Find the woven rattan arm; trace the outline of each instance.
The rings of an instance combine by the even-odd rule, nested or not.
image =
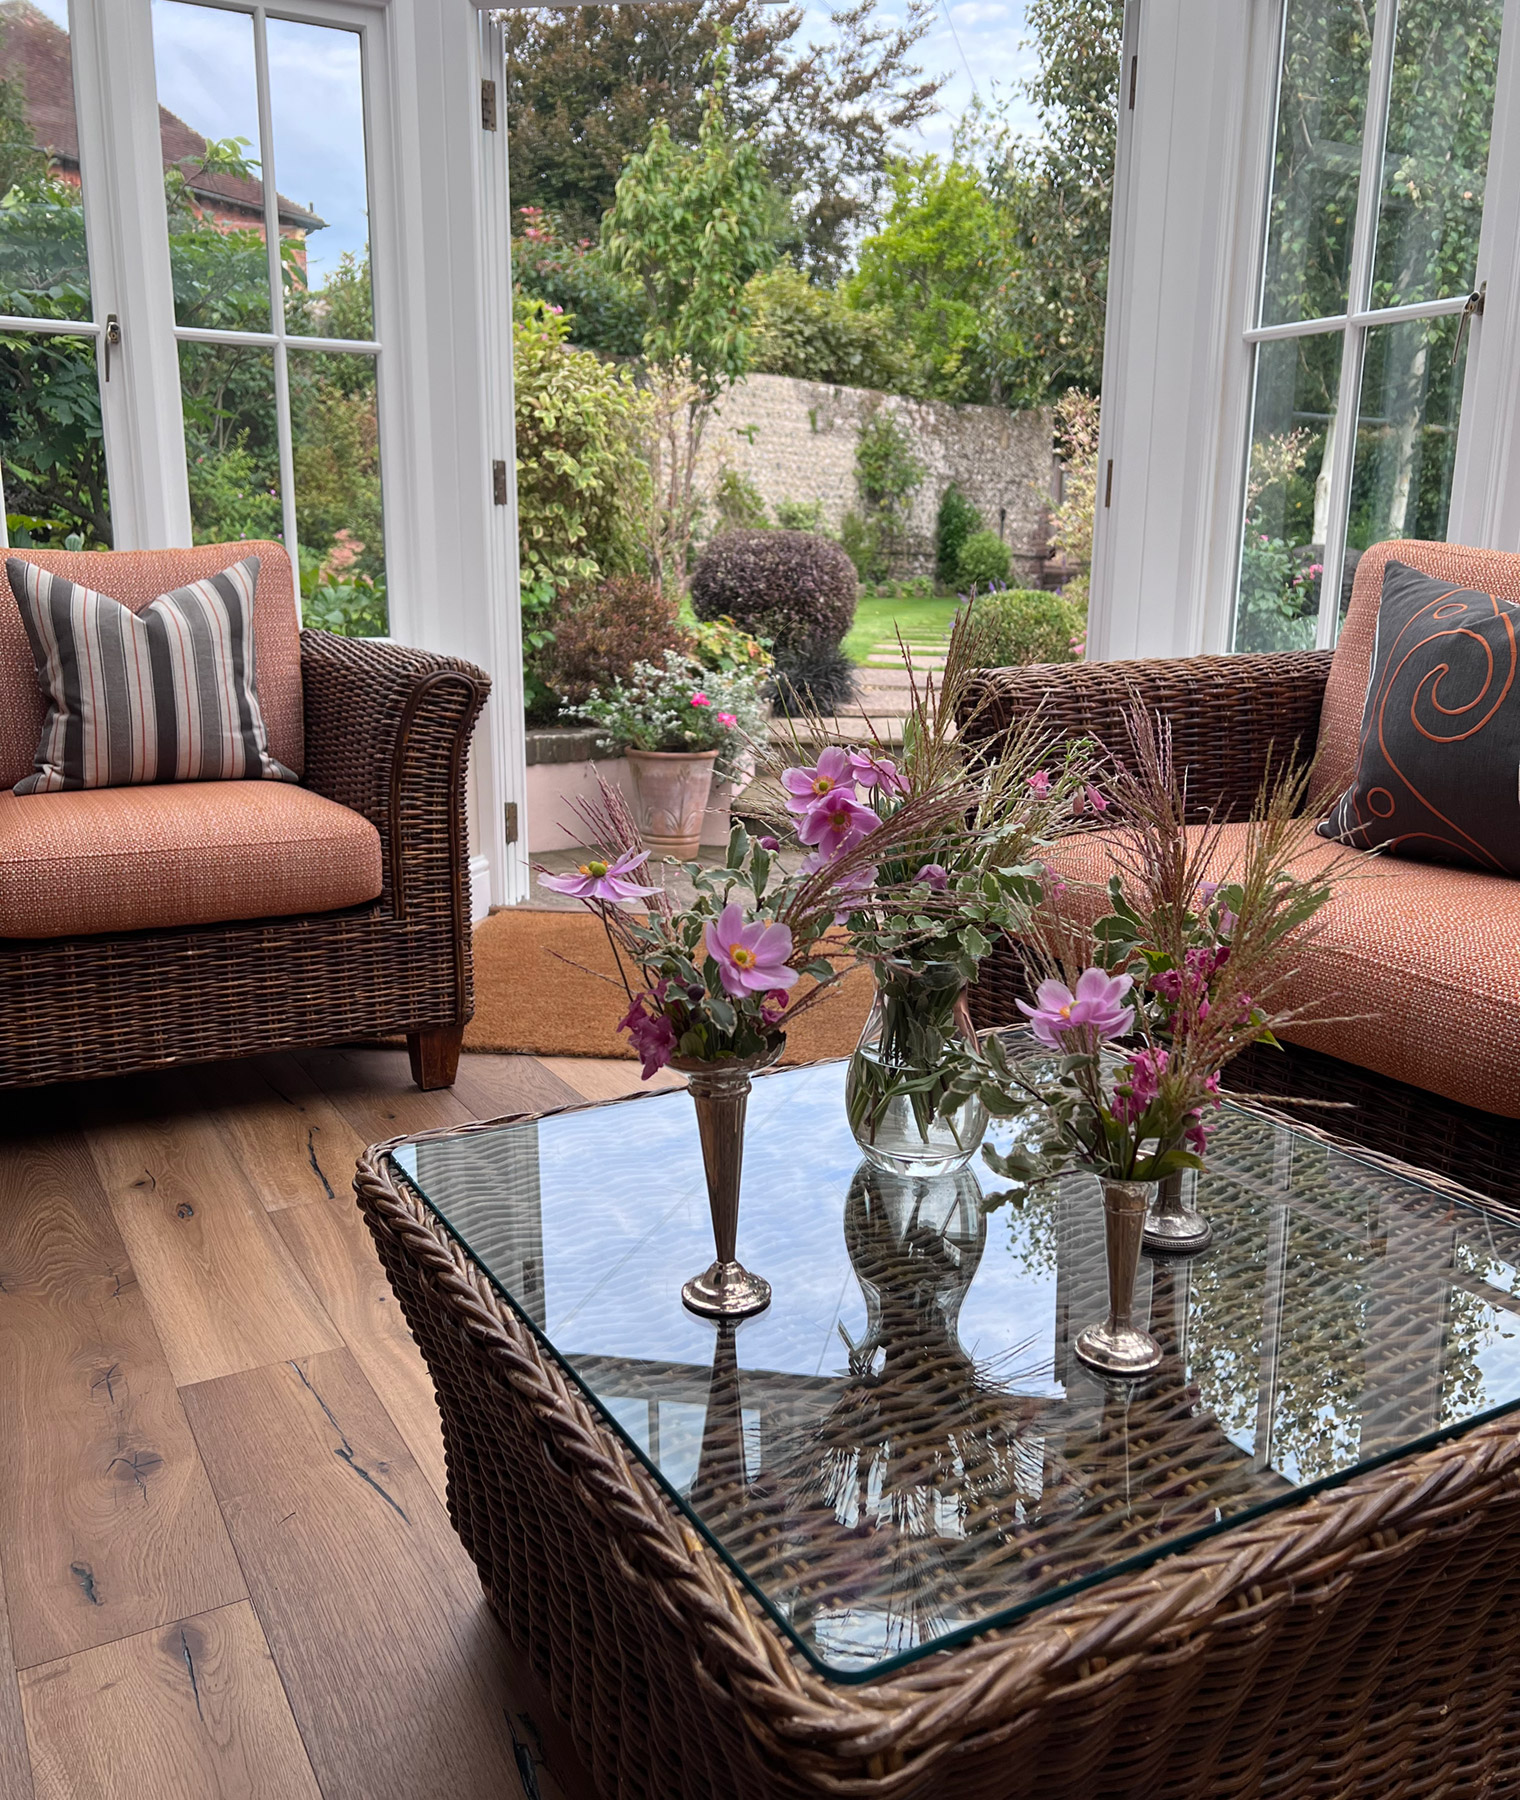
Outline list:
[[[489,677],[465,661],[378,641],[349,639],[307,629],[301,633],[305,712],[306,786],[366,816],[380,833],[384,855],[384,904],[399,918],[462,884],[465,867],[465,770],[470,734],[490,688]]]
[[[995,744],[1035,715],[1059,741],[1089,736],[1114,755],[1123,756],[1128,742],[1126,715],[1137,700],[1171,722],[1175,757],[1188,773],[1188,793],[1201,815],[1215,808],[1219,817],[1245,817],[1257,794],[1268,762],[1313,754],[1331,651],[1043,665],[983,672],[970,687],[960,713],[967,739]]]

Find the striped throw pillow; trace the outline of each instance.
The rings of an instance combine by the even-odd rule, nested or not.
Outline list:
[[[16,795],[153,783],[251,778],[294,781],[298,778],[270,755],[257,693],[252,617],[259,558],[253,557],[153,601],[140,612],[17,557],[7,559],[7,572],[31,646],[47,710],[33,772],[15,785]]]

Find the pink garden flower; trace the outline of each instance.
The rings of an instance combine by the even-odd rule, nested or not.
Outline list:
[[[797,982],[798,974],[787,965],[793,946],[791,930],[783,924],[758,921],[746,926],[738,902],[730,902],[716,921],[709,921],[704,930],[705,949],[717,964],[723,988],[734,998],[743,998],[750,994],[789,989]]]
[[[1129,975],[1111,976],[1096,966],[1081,973],[1074,993],[1055,978],[1038,984],[1035,1007],[1018,1000],[1019,1009],[1029,1018],[1035,1040],[1051,1048],[1073,1053],[1096,1050],[1102,1042],[1125,1035],[1133,1026],[1133,1009],[1119,1004],[1133,984]]]
[[[1088,810],[1100,816],[1108,810],[1109,803],[1105,796],[1092,784],[1086,784],[1082,793],[1078,795],[1073,807],[1074,813],[1080,814]]]
[[[1168,1053],[1164,1050],[1146,1050],[1135,1052],[1116,1078],[1112,1109],[1115,1117],[1125,1124],[1135,1124],[1159,1095],[1161,1080],[1168,1066]]]
[[[762,1018],[768,1026],[779,1023],[789,1004],[789,994],[784,990],[778,988],[766,994],[762,1006]]]
[[[668,1064],[676,1048],[677,1039],[673,1023],[659,1007],[664,995],[658,990],[654,993],[644,992],[635,996],[628,1013],[619,1023],[618,1028],[627,1032],[641,1061],[641,1076],[646,1080]]]
[[[786,795],[786,807],[795,814],[804,814],[831,794],[842,792],[852,799],[853,777],[850,754],[841,747],[828,747],[821,752],[816,766],[786,769],[781,776],[781,783]]]
[[[913,879],[914,883],[923,883],[936,892],[944,892],[948,885],[948,873],[942,865],[931,862],[924,865],[918,870]]]
[[[611,864],[597,858],[581,864],[576,873],[563,875],[539,874],[539,884],[549,889],[575,897],[620,903],[655,894],[657,889],[638,885],[626,878],[648,859],[649,851],[635,852],[629,850]]]
[[[858,786],[868,791],[879,788],[883,794],[907,794],[907,782],[894,761],[868,750],[849,752],[849,759],[854,779]]]
[[[1037,798],[1047,797],[1051,789],[1052,779],[1048,770],[1040,769],[1033,773],[1028,779],[1027,785],[1030,792]]]
[[[703,708],[709,707],[713,704],[710,699],[704,692],[698,691],[691,696],[690,703],[692,707]]]
[[[862,841],[876,829],[879,821],[875,812],[856,801],[846,788],[834,788],[803,813],[798,826],[798,835],[801,843],[816,846],[826,861],[845,853]]]
[[[764,835],[756,839],[760,848],[770,853],[774,853],[780,850],[780,841],[773,835]]]
[[[715,715],[719,724],[730,729],[737,725],[736,714],[719,711]]]

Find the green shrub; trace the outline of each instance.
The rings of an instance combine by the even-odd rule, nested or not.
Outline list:
[[[752,369],[822,383],[898,392],[906,371],[906,363],[893,347],[885,316],[876,310],[852,308],[837,290],[816,286],[791,264],[783,263],[749,281],[744,296],[754,313]]]
[[[961,585],[976,589],[1007,582],[1011,568],[1011,553],[1005,542],[993,531],[984,529],[972,533],[962,542],[956,564],[956,578]]]
[[[628,372],[567,344],[565,318],[550,312],[543,303],[518,295],[514,305],[513,347],[520,555],[524,585],[546,580],[558,587],[628,571],[637,565],[639,534],[648,510],[649,472],[643,449],[643,432],[650,405]]]
[[[1082,608],[1056,594],[1035,590],[1003,590],[983,595],[974,601],[974,613],[982,639],[981,655],[988,667],[1012,667],[1035,663],[1061,663],[1076,659],[1072,641],[1081,639],[1085,632],[1085,614]]]
[[[770,520],[764,498],[750,478],[732,467],[723,467],[713,488],[712,505],[716,520],[713,535],[737,529],[762,529],[769,526]]]
[[[982,529],[983,523],[982,515],[953,482],[943,493],[938,513],[936,532],[936,561],[938,577],[948,586],[953,586],[958,579],[958,565],[960,553],[968,538]]]
[[[889,536],[876,516],[864,516],[853,508],[843,517],[838,541],[855,568],[859,581],[869,585],[879,585],[888,579],[890,565]]]
[[[823,503],[821,499],[806,501],[783,499],[776,503],[773,510],[777,526],[783,529],[826,535],[823,526]]]

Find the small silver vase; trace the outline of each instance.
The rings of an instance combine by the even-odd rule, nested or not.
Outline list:
[[[1150,1334],[1133,1323],[1133,1295],[1147,1211],[1154,1198],[1157,1183],[1101,1179],[1110,1311],[1105,1322],[1082,1330],[1075,1343],[1076,1356],[1089,1368],[1108,1377],[1133,1378],[1149,1374],[1161,1364],[1164,1350]]]
[[[1144,1218],[1143,1248],[1153,1253],[1193,1255],[1207,1248],[1213,1239],[1212,1225],[1190,1203],[1196,1192],[1196,1173],[1179,1171],[1162,1179],[1156,1187],[1156,1199]]]
[[[704,1316],[733,1320],[760,1312],[771,1304],[770,1283],[746,1270],[736,1259],[736,1246],[745,1121],[752,1075],[778,1060],[784,1048],[784,1037],[757,1057],[710,1062],[676,1056],[670,1065],[686,1074],[697,1116],[716,1251],[715,1260],[705,1271],[684,1283],[681,1298],[688,1309]]]

